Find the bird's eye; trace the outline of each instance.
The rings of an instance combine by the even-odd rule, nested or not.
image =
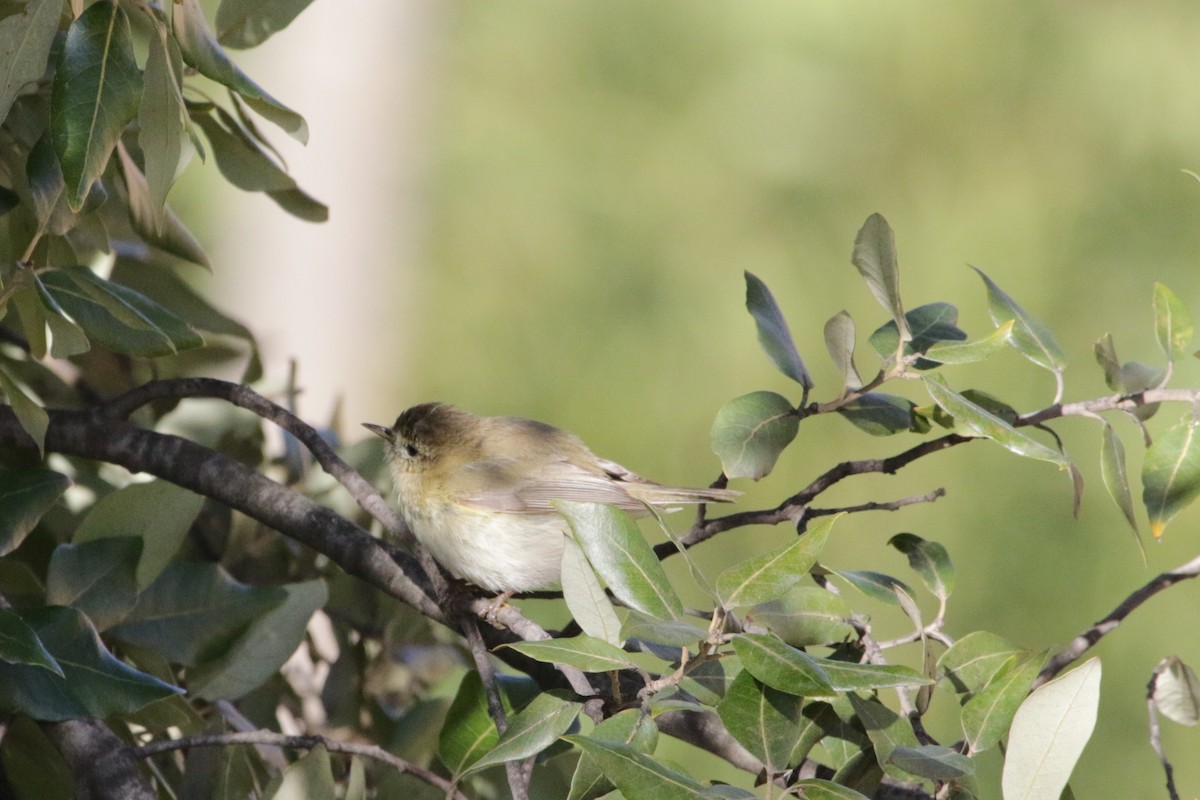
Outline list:
[[[412,443],[404,444],[404,451],[406,455],[410,458],[414,458],[418,456],[419,452],[418,448]]]

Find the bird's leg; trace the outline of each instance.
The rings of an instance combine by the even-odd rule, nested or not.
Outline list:
[[[483,616],[484,619],[495,627],[502,628],[502,625],[497,624],[496,617],[502,607],[507,605],[508,601],[516,592],[509,590],[496,595],[490,602]]]

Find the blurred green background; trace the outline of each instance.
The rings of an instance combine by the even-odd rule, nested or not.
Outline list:
[[[706,484],[720,469],[707,447],[711,419],[724,401],[757,388],[799,395],[760,352],[744,300],[743,270],[753,271],[773,289],[817,384],[814,399],[832,398],[840,386],[823,348],[822,325],[843,308],[859,323],[859,370],[874,372],[866,336],[886,318],[848,262],[854,234],[869,213],[882,212],[896,230],[906,305],[952,301],[973,339],[991,329],[974,263],[1053,329],[1068,356],[1067,400],[1106,394],[1091,344],[1110,331],[1123,358],[1156,359],[1150,302],[1154,281],[1167,283],[1200,315],[1200,184],[1180,171],[1200,167],[1200,6],[1193,3],[696,2],[607,0],[569,2],[341,4],[319,0],[293,26],[243,62],[265,86],[315,120],[321,112],[320,77],[357,90],[338,120],[355,133],[330,158],[356,158],[360,172],[314,168],[326,129],[314,120],[312,147],[288,156],[303,185],[331,203],[333,220],[300,233],[261,197],[250,200],[271,220],[265,253],[298,236],[320,239],[352,220],[372,220],[365,233],[382,251],[315,265],[320,276],[297,290],[345,316],[345,331],[314,325],[310,314],[287,304],[265,340],[278,376],[284,355],[296,356],[310,384],[333,377],[332,367],[313,367],[303,330],[325,339],[349,334],[340,351],[356,371],[332,381],[353,413],[344,422],[351,438],[361,417],[384,421],[415,401],[444,398],[476,411],[533,416],[575,430],[600,453],[669,483]],[[1035,649],[1064,644],[1143,582],[1195,555],[1200,508],[1181,514],[1143,562],[1098,476],[1099,425],[1070,419],[1057,427],[1088,481],[1081,514],[1073,520],[1069,477],[983,442],[925,459],[896,476],[848,480],[820,500],[826,506],[892,499],[946,486],[944,500],[894,513],[859,514],[839,524],[825,561],[836,567],[878,569],[911,579],[903,558],[884,543],[903,529],[945,543],[960,570],[947,625],[952,637],[983,628]],[[1145,605],[1097,649],[1105,665],[1099,725],[1072,782],[1078,797],[1160,797],[1164,776],[1148,743],[1145,686],[1155,663],[1171,653],[1200,665],[1196,630],[1200,586],[1180,585]],[[874,440],[838,418],[808,420],[773,476],[746,489],[745,507],[772,505],[840,460],[895,454],[918,441],[912,434]],[[1052,378],[1010,351],[985,366],[948,371],[952,386],[983,388],[1026,411],[1051,402]],[[248,245],[211,219],[218,287],[253,327],[268,295],[245,288],[236,260]],[[1200,791],[1199,733],[1165,722],[1163,737],[1185,797]],[[789,530],[738,531],[703,547],[702,560],[716,569],[759,547],[787,542]],[[334,48],[329,25],[378,26],[376,13],[391,20],[375,52],[348,35]],[[934,706],[929,731],[946,744],[959,738],[950,709]],[[1134,473],[1141,467],[1140,434],[1116,418]],[[883,612],[873,619],[880,639],[899,632],[898,618]],[[1191,409],[1165,408],[1150,426],[1160,431]],[[1200,385],[1195,362],[1180,366],[1177,385]],[[922,403],[918,385],[899,389]],[[388,136],[416,129],[393,147]]]

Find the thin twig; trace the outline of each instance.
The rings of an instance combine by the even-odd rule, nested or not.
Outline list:
[[[310,750],[323,745],[328,751],[356,755],[385,763],[400,773],[408,773],[446,793],[446,797],[461,800],[469,800],[451,781],[425,768],[407,761],[384,750],[378,746],[339,741],[315,734],[292,736],[261,730],[260,731],[205,735],[153,742],[131,749],[132,755],[137,758],[147,758],[165,752],[196,747],[223,747],[233,745],[271,746],[288,749]]]
[[[1180,582],[1200,576],[1200,555],[1174,570],[1160,574],[1129,595],[1105,617],[1075,637],[1065,649],[1052,657],[1033,682],[1032,689],[1037,688],[1053,678],[1066,667],[1078,659],[1101,639],[1120,625],[1127,616],[1156,594]]]

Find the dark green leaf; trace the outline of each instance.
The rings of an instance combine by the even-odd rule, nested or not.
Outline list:
[[[104,647],[91,624],[81,612],[68,607],[42,607],[23,613],[24,618],[62,669],[63,678],[42,667],[0,663],[0,708],[10,712],[19,711],[39,720],[60,720],[84,716],[107,717],[119,714],[130,714],[151,702],[183,691],[151,676],[133,669],[111,655]]]
[[[746,307],[755,319],[760,344],[770,359],[781,372],[803,386],[807,390],[813,387],[811,378],[797,350],[783,315],[765,283],[749,272],[745,272],[746,288]]]
[[[824,338],[827,350],[842,379],[843,390],[860,388],[863,384],[854,363],[855,335],[854,322],[848,313],[843,310],[828,320],[824,327]]]
[[[638,639],[665,646],[676,647],[690,647],[706,637],[707,632],[683,619],[675,620],[658,620],[630,610],[620,635],[628,640]]]
[[[812,656],[788,645],[776,637],[758,634],[741,634],[733,638],[733,646],[745,669],[761,682],[781,691],[809,697],[831,697],[837,694],[824,670]]]
[[[51,98],[50,131],[66,184],[66,197],[71,210],[81,210],[94,181],[100,177],[123,130],[136,116],[143,88],[142,75],[135,61],[129,21],[119,4],[106,2],[92,4],[71,24],[59,58]]]
[[[46,322],[46,313],[39,300],[36,288],[33,284],[34,278],[32,271],[22,270],[16,274],[10,286],[11,295],[10,302],[15,306],[20,317],[21,326],[25,334],[31,355],[39,361],[45,358],[47,351]],[[7,310],[0,307],[0,317]]]
[[[882,665],[855,663],[819,657],[812,657],[814,662],[823,670],[831,686],[838,692],[859,691],[866,691],[884,688],[909,687],[927,685],[934,682],[914,669],[899,665]]]
[[[797,782],[796,787],[800,788],[802,792],[801,796],[808,800],[871,800],[865,796],[854,790],[825,779],[805,779]]]
[[[966,741],[972,753],[980,752],[995,746],[1007,732],[1017,710],[1025,699],[1045,660],[1045,653],[1036,653],[1027,656],[993,678],[962,706],[962,724]]]
[[[1014,324],[1010,343],[1031,362],[1057,373],[1061,373],[1066,365],[1065,355],[1049,331],[1042,323],[1031,316],[980,269],[972,267],[985,283],[987,289],[989,312],[994,324],[999,325],[1012,320]]]
[[[898,327],[901,339],[906,342],[912,338],[904,312],[899,289],[899,270],[893,232],[883,215],[876,213],[871,215],[857,233],[851,260],[867,284],[871,292],[883,308],[891,313],[894,322]]]
[[[61,677],[63,673],[61,668],[42,643],[35,632],[20,616],[7,608],[0,608],[0,661],[7,663],[27,665],[44,668]]]
[[[957,327],[958,309],[949,303],[936,302],[920,306],[904,315],[912,338],[905,343],[904,354],[924,353],[933,346],[941,342],[961,342],[967,340],[967,334]],[[895,321],[889,321],[872,333],[869,339],[870,344],[884,358],[894,355],[898,351],[900,343]],[[918,359],[914,366],[919,369],[929,369],[937,366],[937,362],[927,359]]]
[[[1156,671],[1156,675],[1152,688],[1152,694],[1155,705],[1164,716],[1181,725],[1193,726],[1200,722],[1200,683],[1194,670],[1177,656],[1172,656],[1160,662]]]
[[[703,786],[689,776],[666,766],[629,745],[587,736],[573,735],[562,738],[577,746],[596,763],[627,800],[693,800],[703,797]]]
[[[1094,351],[1097,362],[1102,367],[1106,384],[1114,391],[1121,391],[1120,371],[1121,365],[1117,355],[1111,334],[1106,334],[1095,342]]]
[[[460,776],[485,753],[492,749],[499,740],[499,734],[489,714],[487,697],[478,673],[472,671],[465,674],[448,711],[439,737],[438,756],[453,776]],[[499,674],[495,677],[503,705],[507,713],[511,714],[513,707],[532,700],[540,691],[532,680]]]
[[[738,397],[725,404],[718,412],[711,431],[711,449],[721,460],[725,474],[730,478],[747,477],[757,480],[770,473],[779,455],[795,438],[799,423],[795,410],[787,399],[775,392],[759,391]]]
[[[799,647],[840,642],[853,634],[853,629],[849,622],[851,615],[850,607],[841,596],[822,588],[810,586],[797,586],[778,599],[752,607],[746,614],[747,621],[763,626],[793,647]]]
[[[635,751],[652,754],[657,744],[659,733],[652,717],[638,709],[626,709],[600,722],[592,731],[591,738],[631,746]],[[612,791],[615,787],[592,757],[585,753],[581,757],[572,777],[570,791],[567,800],[594,800]]]
[[[48,413],[36,399],[28,394],[27,390],[8,375],[7,371],[0,366],[0,391],[11,407],[21,426],[34,442],[41,453],[44,449],[44,439],[49,423]]]
[[[187,122],[187,114],[182,93],[182,61],[177,42],[153,15],[154,25],[149,38],[149,50],[145,67],[143,96],[140,104],[138,143],[143,155],[147,197],[152,230],[161,236],[167,222],[165,213],[167,195],[175,179],[182,149],[182,140]]]
[[[168,565],[140,596],[136,605],[122,623],[111,630],[110,635],[126,643],[150,649],[172,662],[192,666],[221,655],[252,622],[278,606],[287,598],[287,592],[281,587],[253,587],[242,584],[230,577],[219,565],[208,562],[176,562]]]
[[[286,28],[313,0],[223,0],[218,9],[215,20],[219,41],[225,46],[235,48],[249,48],[259,45],[272,35]]]
[[[317,223],[326,222],[329,217],[329,210],[327,206],[307,193],[298,186],[290,189],[280,190],[268,190],[264,193],[291,215],[305,221]]]
[[[146,178],[122,145],[118,145],[117,150],[122,175],[128,196],[128,206],[133,229],[144,241],[166,252],[196,264],[210,268],[207,257],[197,240],[183,225],[169,208],[156,205]]]
[[[183,321],[150,299],[121,285],[103,280],[86,268],[64,268],[45,271],[39,276],[51,298],[91,337],[113,350],[140,357],[163,356],[204,345],[203,339]]]
[[[874,699],[865,699],[850,691],[846,697],[860,721],[874,747],[876,758],[880,766],[887,766],[893,751],[899,747],[917,747],[919,744],[908,720],[893,711]]]
[[[206,700],[235,699],[256,688],[277,672],[304,639],[307,624],[313,613],[324,605],[327,595],[325,581],[319,579],[284,586],[287,596],[280,605],[255,619],[248,629],[220,660],[202,665],[191,673],[191,686],[193,693]]]
[[[1195,499],[1200,490],[1200,431],[1194,420],[1187,420],[1161,435],[1148,450],[1142,467],[1143,502],[1149,514],[1151,530],[1155,538],[1159,538],[1169,521],[1181,510]]]
[[[912,429],[915,404],[905,398],[877,392],[868,392],[840,406],[835,411],[861,430],[875,436],[885,436]]]
[[[515,760],[521,760],[540,753],[552,744],[572,726],[578,716],[581,707],[580,703],[563,699],[551,693],[541,693],[519,712],[508,720],[508,728],[493,748],[481,756],[467,771],[474,771],[489,766]]]
[[[1031,693],[1017,712],[1009,733],[1001,784],[1004,797],[1057,798],[1065,788],[1070,775],[1094,729],[1099,701],[1101,672],[1099,659],[1092,658],[1077,668],[1048,682]]]
[[[622,649],[603,640],[585,635],[569,638],[557,638],[540,641],[520,642],[504,645],[538,661],[572,666],[585,672],[603,672],[620,670],[632,666],[629,657]]]
[[[822,520],[789,546],[754,557],[725,570],[718,576],[716,590],[723,606],[728,609],[761,603],[776,599],[793,587],[812,567],[827,542],[831,528],[841,515],[835,515]]]
[[[76,323],[67,318],[66,314],[38,277],[33,275],[38,297],[45,311],[45,320],[50,329],[52,337],[50,352],[55,357],[66,358],[87,352],[91,345],[85,333]]]
[[[1002,419],[950,389],[941,374],[933,374],[923,377],[927,390],[936,403],[975,434],[991,439],[1016,454],[1027,457],[1051,462],[1062,468],[1067,468],[1069,460],[1057,450],[1044,444],[1012,426]]]
[[[47,574],[46,595],[48,604],[71,606],[85,613],[99,630],[104,630],[121,621],[135,605],[137,598],[136,567],[142,548],[142,540],[134,537],[117,537],[76,544],[67,543],[58,545],[52,554]]]
[[[1101,454],[1102,480],[1108,492],[1128,522],[1133,532],[1134,538],[1144,558],[1145,552],[1140,536],[1140,532],[1136,517],[1127,473],[1124,446],[1111,425],[1105,421]]]
[[[234,64],[215,39],[197,0],[182,0],[173,4],[175,32],[184,61],[203,75],[234,90],[258,113],[302,143],[307,143],[308,131],[304,118],[265,92]]]
[[[53,39],[58,28],[62,7],[62,0],[28,0],[23,9],[0,20],[0,120],[7,118],[12,105],[22,88],[31,82],[41,79],[45,73]]]
[[[926,745],[915,747],[900,746],[893,749],[888,762],[911,774],[936,781],[949,781],[964,778],[974,773],[974,764],[970,758],[947,747],[936,745]]]
[[[830,570],[833,574],[845,580],[868,597],[893,605],[898,605],[896,590],[898,589],[911,597],[914,593],[908,586],[896,578],[880,573],[869,571]]]
[[[621,510],[602,504],[556,500],[555,505],[566,519],[576,540],[592,565],[616,597],[630,607],[658,619],[679,619],[683,614],[682,604],[671,586],[659,561],[632,518]]]
[[[748,671],[742,671],[734,680],[716,710],[729,733],[766,766],[769,774],[776,774],[791,766],[794,751],[799,742],[804,720],[802,714],[803,698],[793,694],[778,691],[759,682]]]
[[[910,565],[918,574],[929,590],[941,600],[945,600],[954,588],[955,570],[944,547],[936,542],[929,541],[910,533],[900,533],[892,537],[888,543],[907,556]]]
[[[0,469],[0,555],[6,555],[16,549],[63,493],[71,484],[70,479],[58,472],[40,469]]]
[[[1170,289],[1163,284],[1156,283],[1154,289],[1153,306],[1155,314],[1155,331],[1158,342],[1169,361],[1173,362],[1176,357],[1184,354],[1194,332],[1191,316],[1182,300]]]

